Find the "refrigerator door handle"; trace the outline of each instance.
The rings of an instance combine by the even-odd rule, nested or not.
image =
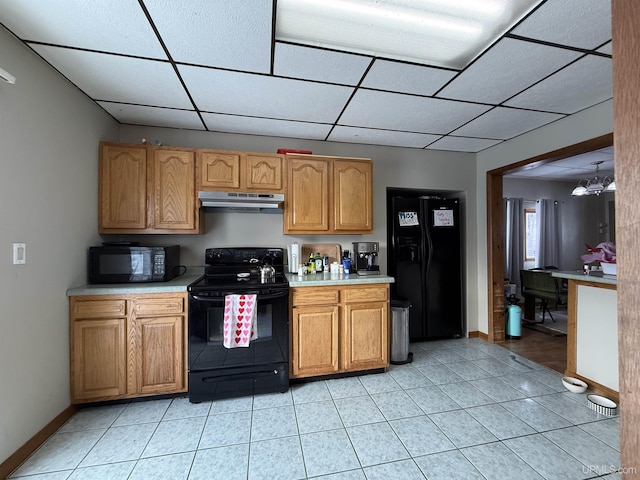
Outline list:
[[[422,250],[423,250],[422,255],[423,259],[422,262],[424,270],[424,277],[427,278],[429,277],[430,267],[432,262],[433,254],[433,245],[430,228],[431,228],[429,223],[431,211],[425,201],[425,207],[422,230],[423,228],[423,237],[426,241],[423,241]]]

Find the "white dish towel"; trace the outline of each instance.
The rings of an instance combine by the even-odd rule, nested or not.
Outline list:
[[[257,339],[256,310],[256,294],[241,294],[239,295],[229,295],[225,296],[224,320],[223,339],[223,346],[227,348],[248,347],[251,340]]]

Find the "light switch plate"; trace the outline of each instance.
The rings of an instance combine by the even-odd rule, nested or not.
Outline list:
[[[13,243],[13,264],[15,265],[22,264],[26,264],[26,243]]]

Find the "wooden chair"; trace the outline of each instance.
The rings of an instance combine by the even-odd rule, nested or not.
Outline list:
[[[535,303],[536,299],[540,299],[541,305],[542,319],[540,323],[544,323],[546,313],[548,313],[552,321],[555,321],[548,307],[549,301],[553,301],[557,305],[567,303],[567,294],[562,288],[562,284],[556,278],[552,277],[551,272],[534,268],[533,270],[520,270],[521,284],[521,293],[525,300],[525,306],[528,300],[533,303],[535,312]]]

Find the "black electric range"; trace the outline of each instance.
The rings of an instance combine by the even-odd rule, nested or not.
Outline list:
[[[215,399],[266,393],[287,391],[289,386],[289,285],[284,272],[284,249],[259,247],[253,248],[241,247],[237,248],[208,248],[205,253],[205,275],[187,287],[189,298],[188,326],[189,330],[189,400],[194,403]],[[244,346],[236,346],[229,338],[229,296],[235,296],[255,300],[256,306],[253,327],[257,336]]]

